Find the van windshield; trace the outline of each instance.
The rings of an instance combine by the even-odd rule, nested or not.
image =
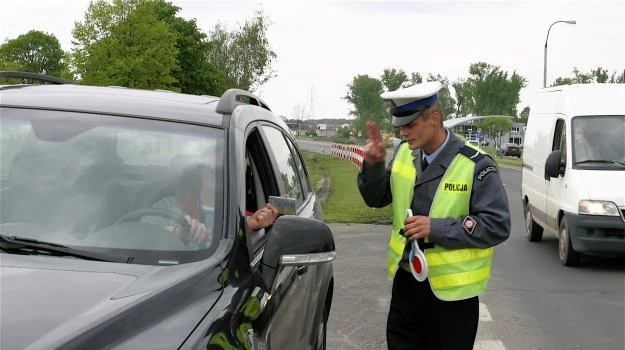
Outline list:
[[[586,116],[576,117],[572,119],[572,138],[573,162],[576,167],[587,169],[625,169],[625,116]]]

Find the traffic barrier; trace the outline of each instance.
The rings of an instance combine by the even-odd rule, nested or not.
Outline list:
[[[364,157],[364,149],[358,146],[333,143],[331,147],[332,149],[331,154],[335,157],[349,161],[357,166],[361,168],[363,163]]]

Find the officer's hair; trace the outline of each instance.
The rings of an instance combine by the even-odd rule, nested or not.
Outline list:
[[[434,112],[438,112],[441,117],[440,120],[440,125],[442,128],[443,124],[443,116],[442,107],[439,101],[436,101],[436,102],[427,108],[423,113],[424,118],[430,118],[430,117]]]

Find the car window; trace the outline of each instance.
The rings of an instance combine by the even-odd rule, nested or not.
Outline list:
[[[561,150],[561,162],[560,160],[561,167],[565,167],[567,157],[566,136],[565,121],[562,119],[558,119],[556,123],[553,142],[552,146],[552,150]]]
[[[282,186],[282,191],[281,195],[287,197],[296,199],[298,206],[302,204],[304,199],[302,183],[301,184],[300,173],[297,166],[296,160],[281,131],[273,127],[267,126],[262,127],[266,135],[266,141],[275,162],[279,174],[278,178]]]
[[[0,169],[0,176],[8,176],[12,162],[27,135],[31,132],[32,126],[21,123],[10,122],[6,120],[2,122],[2,127],[0,130],[0,160],[1,164]]]
[[[7,176],[0,224],[0,230],[7,234],[46,241],[78,248],[114,252],[132,257],[136,263],[159,264],[164,260],[168,264],[199,260],[208,256],[222,236],[223,216],[223,130],[178,123],[55,111],[25,111],[17,109],[3,109],[1,122],[3,159],[0,171]],[[193,237],[176,230],[178,226],[185,228],[191,220],[186,217],[199,221],[205,229],[201,236]]]
[[[153,132],[126,130],[122,130],[117,133],[117,144],[116,153],[120,158],[124,164],[133,165],[167,165],[171,162],[173,157],[184,155],[200,155],[206,150],[215,148],[214,140],[200,139],[192,139],[185,135],[181,135],[165,132]]]
[[[294,159],[299,173],[305,196],[312,192],[312,188],[310,182],[305,166],[300,154],[298,154],[297,149],[290,139],[286,138],[287,143],[288,143],[292,153],[294,155]]]

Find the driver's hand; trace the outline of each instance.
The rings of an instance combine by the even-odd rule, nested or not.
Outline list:
[[[263,228],[270,226],[274,223],[278,216],[278,209],[272,205],[268,203],[266,206],[256,211],[249,219],[247,224],[249,233],[256,232]]]
[[[180,237],[185,237],[191,242],[199,244],[208,241],[210,233],[206,226],[198,220],[194,219],[187,215],[185,217],[190,226],[190,230],[187,232],[183,227],[177,226],[174,230],[174,234]]]

